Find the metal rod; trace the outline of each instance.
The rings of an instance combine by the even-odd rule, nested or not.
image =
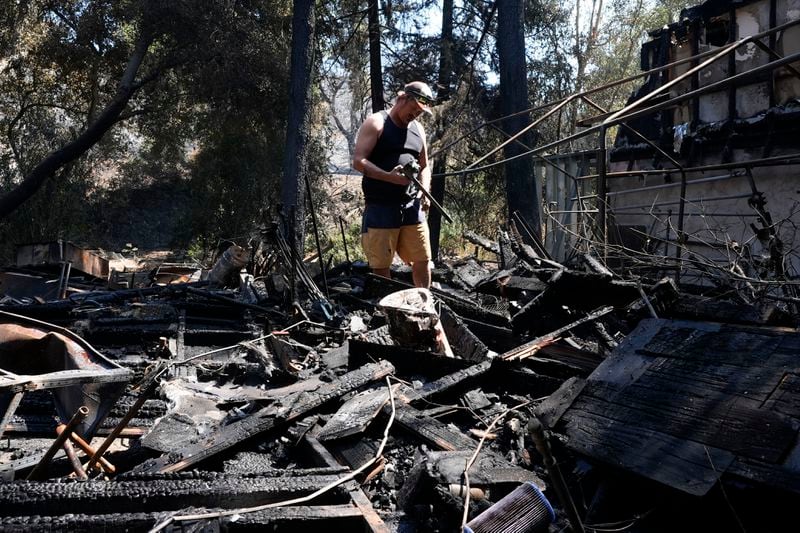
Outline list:
[[[64,279],[66,268],[66,262],[62,260],[61,265],[60,274],[59,274],[57,290],[55,295],[56,299],[62,299],[62,288],[64,285]]]
[[[756,213],[734,213],[702,212],[695,212],[693,211],[684,213],[685,216],[702,216],[711,218],[718,217],[759,217],[760,215]],[[644,214],[651,214],[658,215],[667,214],[671,215],[671,210],[668,211],[652,210],[645,213],[637,213],[615,212],[615,216],[641,216]]]
[[[705,86],[699,89],[678,95],[669,100],[653,106],[635,111],[625,115],[619,115],[613,119],[606,120],[607,125],[615,125],[624,121],[628,121],[648,115],[700,95],[713,92],[722,89],[735,86],[737,82],[767,71],[771,71],[796,61],[800,58],[800,51],[778,60],[770,62]],[[701,64],[699,67],[705,66],[705,64]],[[744,44],[743,41],[738,44]]]
[[[81,463],[69,439],[68,438],[63,442],[62,446],[72,466],[74,472],[77,477],[82,480],[87,480],[88,476]]]
[[[307,196],[312,217],[312,224],[321,272],[323,283],[323,287],[326,298],[329,298],[329,292],[323,251],[320,243],[316,212],[312,197],[310,183],[307,172],[304,174]]]
[[[532,438],[537,449],[542,456],[544,464],[548,472],[549,477],[553,487],[565,511],[573,531],[580,533],[584,533],[584,528],[576,507],[559,467],[553,455],[542,424],[535,416],[532,416],[528,423],[528,431]]]
[[[72,432],[68,434],[68,438],[80,448],[89,457],[93,456],[96,452],[96,450],[78,434]],[[102,456],[99,460],[100,465],[105,472],[113,475],[116,471],[115,466]],[[60,424],[56,429],[57,433],[60,434],[68,427],[64,424]]]
[[[29,480],[35,480],[41,478],[47,469],[50,462],[56,452],[60,449],[67,438],[68,434],[84,420],[89,413],[89,409],[85,406],[81,406],[66,425],[67,433],[57,434],[56,438],[33,470],[29,474],[26,479]]]
[[[407,165],[403,167],[403,171],[406,178],[413,182],[426,198],[430,201],[431,205],[435,206],[446,220],[451,223],[453,223],[453,219],[444,209],[439,203],[422,184],[415,175],[416,171],[412,165]],[[412,163],[416,163],[414,160]]]
[[[696,64],[697,61],[717,52],[717,49],[711,49],[696,55],[677,60],[671,63],[653,68],[649,70],[620,79],[564,98],[543,104],[483,123],[441,148],[432,153],[429,159],[447,150],[465,138],[487,126],[520,114],[536,112],[557,105],[565,99],[588,95],[615,87],[631,81],[664,71],[689,62]],[[781,31],[800,23],[800,19],[795,19],[750,37],[755,40],[768,36],[772,36]],[[568,137],[570,139],[591,133],[589,130],[580,135]],[[459,173],[444,173],[437,176],[455,175]],[[566,142],[567,138],[561,141]]]
[[[618,191],[607,192],[606,195],[609,197],[621,196],[622,195],[634,193],[645,192],[676,187],[681,186],[681,182],[669,183],[642,187],[631,189],[626,189]],[[736,177],[741,177],[745,176],[745,172],[736,172],[728,174],[698,179],[694,180],[690,180],[685,183],[688,185],[693,185],[727,180]],[[595,195],[591,195],[583,198],[591,198],[596,197]]]
[[[769,55],[776,59],[782,59],[784,56],[776,52],[773,48],[766,44],[758,40],[753,42]],[[789,71],[796,77],[800,78],[800,71],[799,71],[791,65],[785,65],[784,69],[785,68]]]
[[[796,164],[800,164],[800,153],[796,153],[789,155],[775,156],[757,159],[752,159],[745,162],[735,162],[714,164],[695,167],[686,167],[682,171],[691,172],[702,172],[714,170],[724,170],[748,167],[773,166],[772,165],[780,166]],[[670,174],[680,172],[680,168],[666,168],[668,169],[646,170],[616,171],[607,173],[607,178],[618,178],[642,176]],[[592,180],[597,178],[598,174],[589,174],[577,177],[578,180]]]
[[[340,215],[339,220],[340,230],[342,235],[342,239],[344,250],[346,262],[350,265],[350,260],[348,250],[345,230],[344,229],[343,219]]]
[[[86,471],[91,471],[105,452],[117,437],[120,432],[127,426],[130,421],[138,412],[141,407],[149,397],[151,392],[158,386],[158,380],[156,375],[143,391],[141,391],[139,396],[135,402],[103,442],[97,449],[90,459],[86,466]]]
[[[597,189],[598,203],[597,207],[599,211],[598,216],[598,226],[601,235],[603,247],[603,257],[607,260],[607,247],[608,241],[607,222],[608,200],[606,196],[607,188],[606,172],[607,170],[607,161],[606,138],[607,128],[604,122],[599,131],[599,142],[597,159],[598,177],[599,177]]]
[[[518,211],[514,211],[513,216],[519,225],[520,224],[529,237],[535,244],[539,251],[544,258],[552,260],[553,258],[548,252],[545,248],[540,238],[532,229],[522,217]]]
[[[440,174],[436,177],[445,176],[462,175],[486,170],[490,168],[504,164],[516,159],[530,156],[535,153],[542,153],[555,147],[586,136],[600,130],[601,127],[609,127],[663,110],[676,104],[703,94],[717,91],[739,82],[745,79],[769,70],[773,70],[800,59],[800,51],[780,60],[774,61],[708,85],[697,90],[681,94],[661,103],[636,111],[632,111],[637,105],[638,101],[619,111],[630,111],[628,114],[615,113],[601,124],[539,147],[533,150],[516,155],[497,162],[478,167]],[[736,42],[734,46],[730,45],[724,49],[725,53],[729,53],[739,46],[751,41],[753,37],[749,37]],[[680,80],[691,72],[691,70],[672,81]],[[704,68],[710,61],[700,64],[697,68]],[[645,101],[649,99],[650,94],[639,100]],[[715,56],[713,60],[720,59]],[[667,88],[666,84],[661,89]]]
[[[732,199],[747,198],[752,197],[752,193],[742,193],[744,194],[739,194],[705,198],[701,198],[686,200],[688,203],[693,203],[728,200]],[[614,212],[636,209],[642,209],[650,207],[680,204],[680,200],[675,200],[677,201],[656,202],[648,204],[643,204],[632,206],[626,206],[615,208]]]
[[[662,149],[651,140],[647,138],[637,130],[626,123],[621,123],[620,125],[632,133],[660,154],[678,168],[682,168],[682,165],[668,153]],[[587,103],[605,113],[607,110],[595,103],[587,97],[583,96],[582,99]]]
[[[65,299],[69,283],[69,279],[71,274],[72,261],[66,263],[66,271],[64,277],[64,281],[63,285],[59,294],[59,299]]]
[[[502,143],[491,150],[483,156],[466,167],[468,169],[475,167],[486,159],[523,135],[528,131],[536,126],[576,98],[577,95],[571,95],[550,110],[539,118],[520,130],[520,131],[510,137]]]
[[[681,174],[681,184],[679,196],[679,206],[677,234],[678,242],[682,244],[685,240],[686,237],[684,231],[684,221],[686,201],[686,193],[687,183],[685,170]],[[682,252],[682,247],[677,245],[675,257],[679,264],[680,263]]]

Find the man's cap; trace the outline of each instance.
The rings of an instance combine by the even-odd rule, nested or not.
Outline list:
[[[430,88],[425,82],[415,81],[407,84],[403,87],[403,92],[412,96],[421,106],[424,112],[429,115],[433,115],[429,105],[435,104],[435,99]]]

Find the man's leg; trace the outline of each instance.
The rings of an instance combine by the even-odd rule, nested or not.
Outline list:
[[[416,287],[426,288],[430,288],[431,282],[431,271],[429,267],[429,261],[416,261],[412,263],[412,278]]]
[[[373,274],[387,278],[390,278],[390,268],[373,268],[372,270]]]
[[[390,269],[395,250],[400,229],[368,228],[362,235],[362,247],[367,258],[370,267],[375,275],[390,278]]]
[[[423,222],[419,224],[402,226],[400,230],[400,236],[397,246],[397,253],[404,261],[412,265],[412,276],[415,286],[425,288],[430,288],[431,280],[431,272],[429,267],[431,256],[429,234],[427,224]]]

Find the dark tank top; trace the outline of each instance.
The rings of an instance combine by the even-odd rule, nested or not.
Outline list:
[[[408,128],[402,128],[393,123],[387,111],[381,111],[384,121],[383,130],[374,147],[367,159],[374,164],[385,171],[389,171],[398,165],[404,165],[413,160],[417,160],[424,146],[419,127],[416,122],[411,122]],[[396,205],[405,205],[414,200],[417,192],[413,184],[409,186],[395,184],[364,176],[362,180],[362,188],[366,203],[371,204]]]

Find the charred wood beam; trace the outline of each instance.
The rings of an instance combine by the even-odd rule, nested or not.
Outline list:
[[[519,347],[502,354],[500,357],[505,360],[517,360],[529,357],[546,345],[552,342],[564,333],[580,325],[597,319],[609,313],[615,309],[611,306],[607,306],[599,309],[582,318],[549,333],[536,338],[529,342]]]
[[[413,402],[417,400],[423,400],[435,395],[449,390],[455,387],[464,386],[481,377],[485,376],[492,368],[492,360],[487,360],[470,367],[447,375],[434,381],[427,383],[420,389],[412,389],[408,388],[401,391],[402,399],[407,402]]]
[[[563,270],[555,273],[548,282],[548,288],[537,298],[529,302],[511,318],[512,329],[516,332],[532,329],[540,320],[540,314],[550,311],[560,311],[564,306],[573,311],[587,312],[606,305],[624,307],[639,299],[640,295],[636,284],[611,279],[605,275],[592,272],[583,272],[572,270]]]
[[[404,374],[418,372],[423,367],[426,372],[435,373],[452,372],[470,365],[470,361],[455,357],[447,357],[433,354],[428,351],[416,351],[402,346],[396,345],[392,339],[383,339],[387,343],[367,342],[353,338],[349,342],[350,347],[349,368],[355,368],[375,359],[384,359],[390,361],[394,366],[398,373]],[[378,332],[384,332],[388,335],[388,327],[380,327]],[[371,338],[368,340],[382,340],[377,338]]]
[[[316,391],[299,392],[288,396],[276,405],[269,406],[241,420],[234,422],[196,442],[188,443],[176,443],[176,452],[142,464],[136,469],[142,471],[179,472],[238,444],[244,440],[292,421],[328,402],[394,372],[394,367],[385,360],[377,363],[369,364],[346,374],[335,381],[321,385]]]
[[[191,507],[202,507],[235,508],[253,506],[309,494],[337,480],[339,475],[319,475],[287,476],[280,470],[281,474],[273,477],[261,476],[237,476],[208,473],[187,476],[124,480],[101,484],[48,482],[0,484],[0,515],[5,516],[119,513],[134,509],[141,512],[175,510]],[[335,490],[344,501],[343,489]]]
[[[395,411],[395,423],[437,449],[449,451],[465,451],[474,449],[477,444],[474,440],[459,432],[454,431],[446,424],[436,419],[426,416],[416,409],[406,404]],[[384,413],[389,409],[384,408]]]
[[[603,276],[610,278],[614,277],[614,273],[611,271],[596,258],[591,254],[587,253],[582,255],[583,260],[588,267],[594,272]]]
[[[471,231],[467,231],[463,233],[463,237],[470,242],[479,246],[488,251],[500,255],[500,248],[498,243],[487,238],[479,235]]]
[[[205,298],[226,303],[232,306],[255,311],[259,313],[284,321],[288,319],[287,315],[275,309],[260,306],[243,302],[205,290],[201,290],[193,287],[187,287],[186,291],[191,294]]]
[[[286,531],[290,530],[299,532],[318,531],[325,529],[337,531],[363,531],[366,518],[359,507],[352,504],[332,504],[326,505],[279,507],[257,512],[240,515],[235,523],[231,523],[229,518],[222,519],[224,525],[205,523],[204,530],[218,530],[232,531],[247,529],[266,531]],[[21,516],[0,518],[0,529],[7,531],[76,531],[84,532],[99,531],[147,531],[164,516],[161,512],[132,512],[91,515],[87,514],[68,514],[64,516]],[[197,531],[190,526],[196,524],[189,523],[182,531]]]
[[[388,533],[391,531],[376,512],[368,498],[360,488],[353,488],[348,494],[369,528],[369,531],[376,533]],[[304,441],[309,454],[316,463],[322,465],[332,467],[339,467],[339,463],[328,450],[316,437],[321,427],[317,426],[304,436]]]

